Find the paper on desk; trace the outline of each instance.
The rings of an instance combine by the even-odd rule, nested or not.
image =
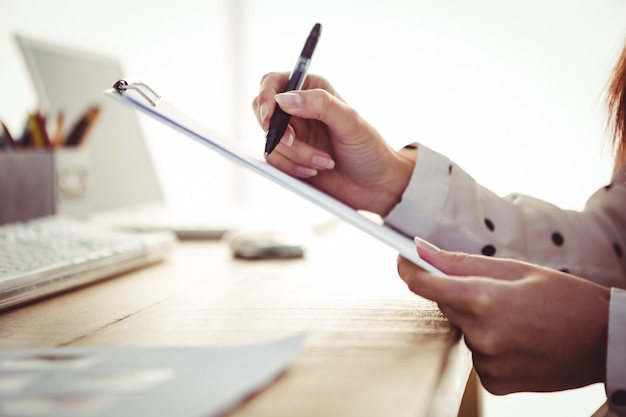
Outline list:
[[[0,350],[0,415],[6,417],[81,417],[85,416],[118,417],[152,416],[205,417],[222,414],[248,396],[271,382],[287,368],[300,352],[306,334],[301,334],[271,343],[245,346],[200,347],[96,348],[10,349]]]

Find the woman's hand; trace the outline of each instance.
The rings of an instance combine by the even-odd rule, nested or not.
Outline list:
[[[415,161],[415,151],[412,156],[394,151],[371,125],[361,118],[357,112],[343,101],[327,80],[314,74],[307,77],[302,90],[277,94],[287,85],[288,73],[270,73],[262,78],[259,95],[253,100],[253,109],[262,128],[266,131],[277,104],[286,112],[292,115],[290,124],[281,142],[267,158],[268,162],[287,173],[305,180],[356,209],[363,209],[385,216],[398,202],[409,181]]]
[[[485,388],[496,395],[520,391],[549,391],[573,388],[604,381],[610,290],[586,280],[567,274],[517,261],[441,251],[426,242],[416,239],[420,256],[450,276],[438,276],[425,272],[404,258],[398,259],[398,273],[414,293],[437,302],[444,315],[464,333],[466,343],[473,353],[474,366]]]

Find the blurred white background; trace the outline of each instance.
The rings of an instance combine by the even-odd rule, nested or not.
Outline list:
[[[262,74],[274,70],[291,70],[313,23],[323,24],[323,33],[310,69],[327,77],[348,101],[397,148],[416,140],[450,156],[485,185],[501,195],[515,191],[546,199],[564,208],[580,209],[591,192],[609,181],[611,158],[605,130],[604,88],[626,35],[626,2],[619,0],[389,0],[380,3],[355,0],[321,0],[300,3],[292,0],[179,0],[175,2],[132,0],[102,2],[79,0],[3,0],[0,16],[0,79],[2,83],[0,118],[15,130],[22,124],[27,111],[36,106],[36,99],[12,36],[15,32],[119,57],[127,73],[150,83],[165,97],[206,124],[261,149],[265,140],[250,107]],[[296,205],[293,197],[262,180],[227,165],[212,153],[152,122],[141,119],[168,200],[173,206],[217,207],[273,205],[282,212],[307,210]],[[528,394],[488,399],[485,415],[551,415],[587,416],[601,400],[603,387],[597,386],[580,391],[550,395]]]

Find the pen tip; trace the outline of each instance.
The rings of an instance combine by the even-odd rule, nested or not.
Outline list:
[[[264,158],[268,158],[267,157],[269,154],[269,152],[264,152]]]

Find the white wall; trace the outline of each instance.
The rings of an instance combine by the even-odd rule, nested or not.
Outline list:
[[[350,102],[397,147],[416,139],[451,156],[497,193],[523,192],[546,198],[565,207],[579,208],[588,194],[607,180],[610,161],[605,142],[601,93],[625,33],[625,3],[615,0],[581,1],[553,0],[506,1],[486,0],[407,1],[393,0],[366,5],[356,0],[297,2],[282,0],[239,0],[158,2],[141,0],[103,2],[71,0],[5,0],[0,18],[0,76],[6,89],[0,102],[0,117],[16,127],[35,102],[20,58],[11,39],[15,31],[119,56],[128,72],[158,86],[162,94],[215,128],[262,143],[262,132],[257,128],[249,107],[262,74],[270,70],[291,70],[308,30],[317,20],[323,24],[323,34],[310,71],[326,75]],[[155,139],[156,132],[149,138],[168,195],[175,204],[211,204],[209,197],[197,192],[196,185],[216,176],[208,165],[215,165],[235,176],[241,175],[191,144]],[[265,194],[266,183],[251,188]],[[229,192],[218,188],[218,192],[230,198]],[[148,132],[161,127],[147,126]]]
[[[588,195],[607,181],[611,164],[604,133],[602,90],[624,37],[626,4],[618,0],[533,0],[521,1],[473,0],[389,0],[372,4],[353,0],[298,2],[287,0],[180,0],[176,2],[133,0],[104,2],[72,0],[4,0],[0,20],[0,79],[4,80],[0,117],[15,127],[36,103],[11,34],[19,32],[119,56],[128,72],[158,87],[165,96],[211,126],[262,145],[264,135],[257,127],[249,106],[263,72],[291,69],[312,24],[318,21],[325,27],[310,70],[327,76],[348,100],[397,147],[416,139],[451,156],[480,181],[502,194],[512,191],[532,194],[569,208],[580,208]],[[162,138],[167,131],[148,122],[146,127],[166,192],[175,205],[212,205],[215,199],[243,198],[255,206],[261,194],[286,195],[263,181],[253,179],[190,142]],[[215,185],[215,177],[223,172],[248,184],[245,188]]]

